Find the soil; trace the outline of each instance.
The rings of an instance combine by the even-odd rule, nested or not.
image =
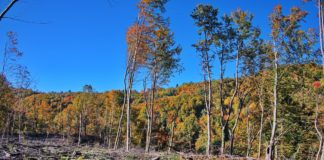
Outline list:
[[[22,139],[20,143],[18,137],[12,137],[8,139],[0,139],[0,160],[14,160],[18,159],[27,160],[120,160],[118,159],[127,160],[137,159],[142,160],[195,160],[216,159],[225,160],[234,159],[239,160],[252,159],[250,158],[243,158],[231,156],[213,156],[207,157],[203,155],[198,155],[187,153],[176,153],[168,154],[165,152],[152,152],[146,155],[143,149],[133,149],[129,152],[125,152],[123,148],[116,150],[108,149],[108,147],[97,143],[88,143],[78,146],[77,143],[62,139],[61,137],[30,137]]]

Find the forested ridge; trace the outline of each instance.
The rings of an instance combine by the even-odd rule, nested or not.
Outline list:
[[[109,91],[104,93],[82,92],[48,93],[41,93],[24,90],[23,108],[7,108],[7,110],[1,110],[1,125],[6,127],[2,128],[2,138],[18,133],[18,115],[21,115],[21,136],[34,134],[47,135],[58,135],[72,142],[78,143],[78,136],[81,135],[81,143],[91,139],[110,148],[114,148],[118,127],[118,123],[123,104],[123,91]],[[281,90],[280,102],[283,106],[279,109],[278,122],[279,128],[278,147],[277,154],[288,158],[293,156],[302,157],[312,157],[316,154],[318,147],[318,140],[314,124],[316,103],[323,102],[323,97],[316,97],[319,92],[317,79],[321,76],[321,68],[315,64],[302,65],[304,74],[296,73],[296,68],[302,67],[298,65],[283,68],[287,75],[282,85],[285,89]],[[157,94],[154,116],[154,124],[152,130],[152,143],[155,150],[166,151],[171,145],[171,149],[176,151],[204,153],[206,137],[206,115],[203,92],[202,83],[187,83],[175,88],[160,88]],[[240,90],[249,92],[242,102],[236,98],[233,103],[233,113],[229,119],[229,128],[233,127],[237,118],[233,154],[245,156],[249,152],[249,156],[257,157],[259,144],[260,124],[262,113],[260,101],[264,107],[263,120],[264,118],[261,144],[262,152],[265,148],[270,135],[272,110],[271,97],[271,77],[261,76],[270,73],[266,72],[255,77],[246,77],[239,79],[242,83]],[[132,147],[145,147],[146,119],[146,108],[143,93],[134,91],[133,98],[131,119]],[[219,123],[220,111],[214,108],[211,113],[212,136],[211,143],[213,153],[218,153],[221,139]],[[226,97],[223,105],[229,105],[231,96],[235,83],[234,79],[224,79]],[[218,91],[217,86],[219,81],[213,81],[214,100],[217,104],[219,98],[216,94]],[[125,140],[125,127],[122,127],[120,140],[118,147],[122,147]],[[262,79],[263,93],[261,98],[258,92],[261,86],[253,78]],[[323,116],[323,113],[319,117],[319,127],[322,128]],[[229,144],[230,136],[228,131],[226,138],[227,144]],[[14,91],[10,91],[7,96],[13,96]],[[125,116],[122,121],[122,126],[126,124]],[[230,145],[226,145],[226,150],[230,150]],[[8,122],[8,115],[11,122]]]
[[[200,62],[202,81],[197,83],[185,83],[175,87],[165,88],[174,74],[181,74],[182,69],[180,55],[182,50],[181,43],[174,40],[175,33],[169,28],[172,17],[165,17],[167,0],[138,0],[138,15],[134,16],[134,22],[126,31],[127,52],[125,70],[124,76],[124,89],[101,92],[95,92],[91,84],[84,85],[81,92],[43,92],[30,89],[32,81],[26,67],[17,62],[23,55],[19,48],[17,33],[8,31],[4,53],[1,57],[0,92],[0,125],[1,143],[11,143],[13,139],[21,144],[29,137],[58,137],[70,144],[78,146],[94,143],[110,150],[124,150],[128,153],[135,149],[143,150],[143,154],[152,152],[183,153],[211,156],[220,155],[231,155],[261,159],[324,159],[323,137],[324,125],[324,85],[323,34],[323,5],[321,1],[315,1],[319,9],[319,32],[312,28],[305,28],[303,25],[308,12],[296,7],[291,8],[288,13],[283,11],[284,6],[277,5],[269,16],[271,31],[265,40],[261,35],[264,30],[253,24],[253,13],[239,9],[227,14],[220,13],[218,9],[212,5],[204,4],[197,5],[190,15],[195,25],[199,38],[191,47]],[[141,89],[134,90],[134,82],[142,85]]]

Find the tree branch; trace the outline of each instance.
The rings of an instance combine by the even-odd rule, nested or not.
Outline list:
[[[49,22],[39,22],[26,20],[10,17],[2,17],[4,20],[5,18],[8,19],[19,22],[31,24],[39,24],[44,25],[45,24],[49,24]]]
[[[10,7],[11,9],[12,7],[18,0],[12,0],[2,13],[0,15],[0,21],[4,18],[5,14],[9,11]]]

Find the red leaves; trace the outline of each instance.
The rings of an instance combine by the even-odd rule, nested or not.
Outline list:
[[[149,33],[150,28],[142,24],[133,24],[128,30],[126,35],[126,39],[128,46],[128,56],[131,57],[135,55],[133,54],[138,54],[134,56],[136,57],[136,62],[139,64],[143,64],[145,63],[146,55],[149,49],[149,47],[147,44],[147,43],[149,40],[148,31]]]
[[[18,44],[17,41],[16,35],[17,36],[15,32],[9,31],[7,34],[8,37],[11,44],[14,45]]]
[[[315,81],[314,83],[313,81],[313,85],[314,89],[317,89],[321,87],[321,83],[319,81]]]
[[[283,6],[279,5],[274,8],[273,12],[270,16],[271,24],[271,33],[272,37],[276,39],[280,37],[277,36],[284,36],[288,34],[289,35],[293,34],[292,31],[293,30],[299,27],[298,23],[301,21],[303,21],[307,14],[307,12],[302,10],[298,7],[292,7],[290,10],[290,14],[288,15],[284,15],[283,12],[282,7]]]
[[[17,35],[15,32],[9,31],[8,33],[7,31],[8,41],[8,51],[11,53],[15,54],[15,56],[20,57],[22,56],[22,52],[19,51],[17,47],[18,44]]]
[[[278,13],[281,13],[282,11],[282,6],[281,5],[277,5],[276,7],[275,5],[274,11]]]

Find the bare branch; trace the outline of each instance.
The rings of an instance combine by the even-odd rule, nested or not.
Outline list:
[[[0,21],[4,18],[5,14],[9,11],[10,7],[11,9],[12,7],[18,0],[12,0],[6,8],[0,15]]]
[[[49,22],[39,22],[26,20],[10,17],[3,17],[3,19],[8,19],[19,22],[33,24],[39,24],[44,25],[45,24],[49,24]]]

